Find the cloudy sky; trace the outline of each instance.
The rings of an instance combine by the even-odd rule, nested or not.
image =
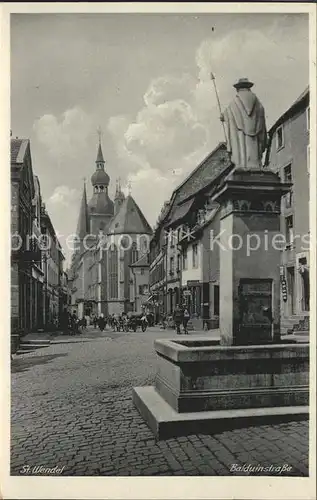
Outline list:
[[[75,232],[84,177],[87,178],[88,198],[91,194],[90,177],[94,171],[98,140],[97,127],[102,127],[102,143],[107,171],[111,178],[110,193],[113,197],[116,177],[120,177],[124,188],[131,180],[133,195],[151,225],[155,223],[163,203],[182,180],[223,138],[215,94],[209,76],[211,70],[215,74],[221,103],[224,108],[235,93],[232,84],[240,77],[247,77],[255,83],[254,90],[265,107],[268,127],[288,108],[308,84],[308,17],[303,14],[205,14],[201,15],[141,14],[26,14],[15,14],[11,18],[11,104],[13,136],[30,138],[34,172],[39,175],[43,197],[63,245],[66,236]]]

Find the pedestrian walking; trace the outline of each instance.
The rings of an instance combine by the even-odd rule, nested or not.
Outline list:
[[[190,315],[188,310],[185,306],[185,308],[183,312],[183,322],[184,334],[188,334],[188,330],[187,327],[190,317]]]
[[[93,320],[93,325],[96,330],[98,323],[98,319],[96,315],[94,315]]]
[[[102,312],[98,320],[98,327],[102,333],[105,328],[106,323],[105,321],[104,314],[103,316]]]
[[[71,326],[72,334],[75,335],[78,331],[78,324],[79,322],[76,311],[73,311],[73,313],[71,317]]]
[[[183,321],[183,309],[179,306],[181,305],[177,304],[173,314],[173,318],[175,325],[177,334],[181,334],[181,332],[180,327]]]
[[[81,321],[82,330],[85,331],[87,326],[87,321],[85,316],[84,316]]]

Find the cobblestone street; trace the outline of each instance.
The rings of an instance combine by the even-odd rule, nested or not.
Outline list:
[[[239,465],[288,467],[281,475],[308,476],[308,421],[240,429],[213,435],[199,434],[156,442],[151,432],[132,404],[132,386],[152,385],[156,371],[156,355],[153,348],[153,339],[170,337],[174,333],[153,328],[144,333],[115,333],[107,331],[102,334],[92,330],[82,336],[88,341],[52,344],[48,347],[15,357],[12,362],[12,376],[11,475],[19,475],[26,471],[26,466],[60,467],[63,475],[86,476],[103,475],[218,475],[265,474],[265,472],[240,472]],[[266,474],[280,475],[277,469]]]

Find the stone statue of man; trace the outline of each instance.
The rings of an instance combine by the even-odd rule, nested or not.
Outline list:
[[[233,86],[237,89],[237,94],[220,119],[226,123],[227,133],[227,150],[231,155],[231,159],[237,168],[248,169],[260,169],[262,166],[262,156],[267,144],[267,133],[264,108],[258,98],[250,89],[254,84],[246,78],[242,78]]]

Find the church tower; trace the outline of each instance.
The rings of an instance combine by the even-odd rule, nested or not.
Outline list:
[[[79,214],[76,232],[76,236],[79,238],[81,243],[86,235],[89,233],[89,218],[87,202],[86,186],[85,182],[84,185],[82,197]]]
[[[105,231],[109,225],[110,221],[114,214],[114,203],[110,199],[108,193],[108,188],[110,180],[109,176],[105,171],[105,163],[102,150],[100,136],[99,141],[96,163],[96,169],[91,178],[91,182],[93,187],[93,195],[88,205],[90,220],[90,233],[97,235],[101,231],[99,230]]]
[[[114,201],[114,215],[116,215],[119,211],[121,206],[125,199],[124,193],[123,193],[121,189],[120,178],[119,178],[116,183],[116,189]]]

